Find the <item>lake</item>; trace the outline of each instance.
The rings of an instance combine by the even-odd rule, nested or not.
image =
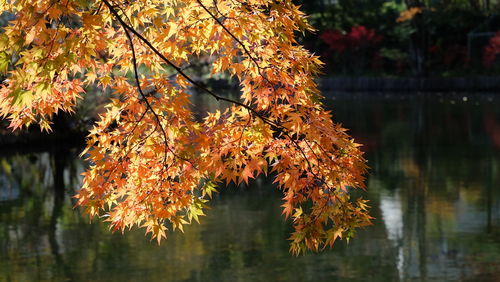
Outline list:
[[[159,246],[144,235],[144,230],[134,230],[124,233],[111,233],[105,223],[96,220],[91,223],[81,210],[73,208],[75,201],[72,197],[79,187],[85,163],[78,158],[80,148],[68,148],[59,143],[46,152],[17,152],[15,148],[3,150],[0,156],[0,281],[319,281],[500,281],[500,97],[486,93],[336,93],[324,102],[333,110],[334,120],[343,124],[362,146],[371,169],[367,177],[368,191],[361,196],[370,200],[373,225],[359,230],[351,242],[337,241],[332,249],[297,257],[290,256],[288,241],[292,227],[281,215],[281,194],[267,179],[257,179],[248,186],[224,188],[210,203],[211,208],[198,224],[186,226],[184,233],[168,233],[169,238]]]

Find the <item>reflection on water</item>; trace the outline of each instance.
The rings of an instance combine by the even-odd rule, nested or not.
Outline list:
[[[340,242],[331,250],[295,258],[288,253],[289,224],[282,219],[280,207],[280,193],[263,179],[256,180],[250,187],[230,188],[217,195],[202,223],[186,227],[184,234],[170,233],[168,239],[159,246],[147,239],[142,230],[112,235],[103,222],[88,222],[88,218],[73,208],[74,202],[72,198],[81,180],[79,175],[84,169],[84,163],[77,158],[78,149],[61,149],[48,152],[24,154],[0,153],[0,281],[70,280],[81,281],[97,280],[154,281],[320,281],[343,280],[393,281],[404,280],[441,281],[445,280],[496,281],[500,278],[500,103],[487,95],[464,98],[460,95],[437,97],[419,96],[415,97],[351,96],[338,95],[327,103],[334,105],[334,118],[345,125],[364,144],[371,171],[368,180],[369,191],[363,196],[371,200],[374,225],[360,231],[350,243]]]

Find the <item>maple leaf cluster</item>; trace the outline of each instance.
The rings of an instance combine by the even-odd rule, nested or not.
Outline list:
[[[262,174],[270,174],[283,192],[283,214],[292,220],[295,230],[291,237],[291,252],[298,254],[308,249],[317,250],[332,245],[337,238],[352,234],[356,228],[371,223],[365,199],[351,200],[349,194],[351,189],[363,187],[366,163],[358,146],[341,126],[332,122],[331,113],[324,109],[314,80],[322,63],[295,41],[295,33],[312,30],[298,6],[287,0],[151,0],[125,1],[37,0],[29,1],[3,0],[0,5],[0,11],[14,13],[15,17],[0,33],[0,69],[7,77],[0,88],[0,115],[8,119],[13,130],[36,122],[45,130],[50,130],[50,118],[59,111],[71,112],[88,84],[95,84],[102,90],[111,89],[113,96],[88,135],[86,148],[82,154],[92,164],[84,174],[83,186],[76,196],[78,203],[92,216],[104,217],[116,231],[139,225],[159,241],[166,236],[169,229],[178,229],[203,215],[206,204],[220,183],[243,183]],[[241,87],[239,100],[220,95],[193,80],[184,70],[192,61],[209,57],[212,74],[226,74],[237,78]],[[196,120],[189,94],[193,87],[217,100],[232,103],[226,110],[207,113],[203,120]]]
[[[416,15],[420,14],[424,11],[422,7],[412,7],[407,10],[405,10],[401,12],[399,17],[395,21],[399,23],[409,21],[413,19]]]

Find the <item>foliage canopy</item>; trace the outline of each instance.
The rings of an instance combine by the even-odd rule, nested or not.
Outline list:
[[[11,129],[17,129],[37,122],[43,130],[50,130],[50,118],[59,111],[71,112],[89,84],[95,84],[103,90],[111,89],[113,97],[88,135],[87,146],[83,153],[92,164],[84,174],[83,186],[76,197],[90,215],[104,217],[116,231],[139,225],[159,241],[166,236],[168,229],[179,229],[204,214],[203,209],[219,182],[239,184],[259,175],[271,173],[284,195],[283,214],[292,218],[295,230],[291,237],[291,250],[295,255],[308,249],[317,250],[332,245],[337,238],[352,234],[354,229],[371,223],[365,199],[350,200],[348,190],[357,187],[364,188],[365,161],[359,148],[341,126],[333,123],[329,112],[323,109],[314,79],[321,65],[320,61],[296,42],[293,33],[311,30],[300,8],[287,0],[147,0],[121,2],[109,0],[94,1],[74,0],[3,0],[0,9],[16,15],[0,35],[0,67],[7,77],[0,88],[0,116],[9,119]],[[200,57],[209,58],[212,74],[225,73],[238,79],[241,86],[240,99],[231,99],[220,95],[192,79],[185,70],[192,61]],[[224,111],[209,112],[202,120],[195,119],[189,97],[192,88],[232,105]]]

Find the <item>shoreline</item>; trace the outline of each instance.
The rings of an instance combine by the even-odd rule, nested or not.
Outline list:
[[[408,91],[445,92],[463,92],[467,91],[474,92],[487,92],[500,91],[500,76],[457,77],[443,78],[436,77],[422,78],[388,77],[321,77],[316,80],[321,91],[361,91],[365,92],[378,91],[398,92],[399,91]]]

